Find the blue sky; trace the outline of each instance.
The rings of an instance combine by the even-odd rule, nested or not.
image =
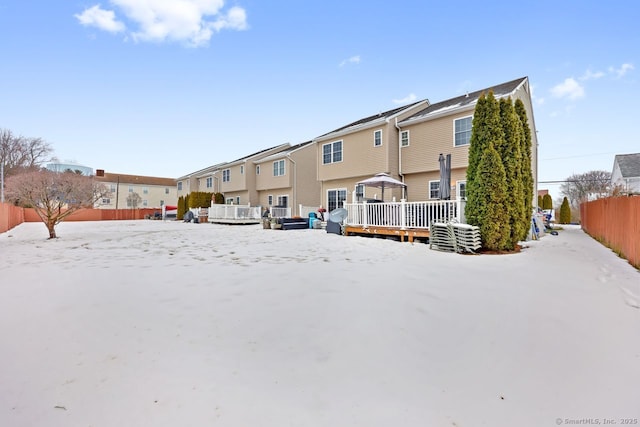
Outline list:
[[[0,0],[0,127],[28,137],[41,137],[52,145],[58,158],[117,173],[176,177],[271,146],[303,142],[358,119],[421,98],[435,102],[528,75],[534,91],[534,117],[539,135],[540,181],[552,181],[592,170],[611,170],[615,154],[640,152],[640,140],[633,125],[639,117],[635,105],[639,94],[640,8],[622,1],[442,2],[399,0],[395,2],[294,1],[220,0],[118,0],[88,1]],[[557,185],[541,183],[539,188],[549,188],[557,198]]]

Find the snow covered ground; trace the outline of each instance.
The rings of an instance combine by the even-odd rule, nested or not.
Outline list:
[[[507,255],[460,255],[430,250],[427,245],[361,237],[344,237],[318,230],[265,230],[260,226],[228,226],[157,221],[67,222],[58,226],[59,239],[49,240],[43,223],[25,223],[0,236],[0,426],[315,426],[554,426],[589,419],[601,422],[640,418],[640,272],[574,226],[527,244],[522,253]]]

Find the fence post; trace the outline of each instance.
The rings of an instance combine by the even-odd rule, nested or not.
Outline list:
[[[401,199],[400,205],[401,207],[401,228],[402,230],[406,229],[406,201],[405,199]]]

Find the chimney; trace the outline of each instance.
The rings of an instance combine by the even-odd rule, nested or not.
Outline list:
[[[102,169],[96,169],[96,176],[99,177],[104,177],[104,173],[106,172]]]

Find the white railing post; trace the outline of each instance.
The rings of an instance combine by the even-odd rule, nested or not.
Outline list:
[[[369,204],[363,201],[362,206],[362,224],[363,228],[366,228],[368,225],[368,208]]]
[[[405,199],[401,199],[400,206],[401,210],[400,215],[401,213],[401,228],[402,230],[406,229],[406,201]]]

